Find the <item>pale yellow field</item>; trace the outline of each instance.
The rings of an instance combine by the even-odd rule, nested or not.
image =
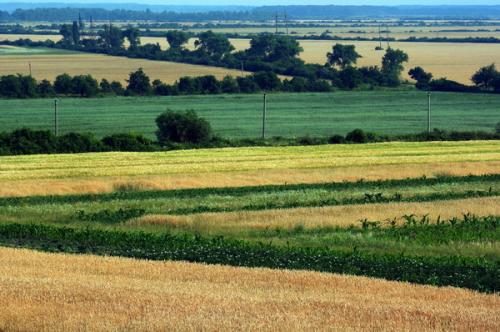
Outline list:
[[[30,55],[0,56],[0,75],[23,73],[24,74],[29,74],[29,63],[31,63],[32,73],[34,77],[40,80],[45,79],[54,80],[56,76],[63,73],[67,73],[71,75],[86,74],[90,74],[95,78],[99,80],[103,78],[120,81],[124,84],[130,72],[134,71],[142,67],[147,75],[153,80],[158,79],[171,84],[183,76],[194,76],[213,75],[220,79],[227,75],[236,76],[246,75],[249,74],[236,70],[232,70],[223,68],[176,63],[161,61],[155,61],[140,59],[133,59],[95,54],[54,54],[52,55]]]
[[[292,228],[300,224],[306,228],[325,227],[336,227],[361,226],[359,220],[367,219],[373,221],[384,221],[388,219],[397,218],[398,223],[402,222],[401,216],[413,214],[420,217],[428,214],[433,222],[440,216],[443,220],[455,217],[462,217],[462,214],[470,213],[479,216],[500,215],[500,196],[491,198],[478,198],[425,202],[349,205],[326,207],[281,209],[258,211],[244,211],[221,213],[205,213],[179,216],[159,215],[148,215],[129,222],[133,225],[168,225],[186,228],[194,227],[198,230],[216,231],[239,231],[243,229]]]
[[[470,84],[470,78],[480,67],[495,63],[500,64],[500,44],[442,43],[390,43],[391,47],[401,49],[409,54],[410,60],[406,65],[406,69],[403,77],[408,79],[407,71],[416,66],[421,66],[426,70],[432,72],[436,78],[444,77],[464,83]],[[326,54],[331,51],[332,47],[337,41],[322,41],[300,40],[300,44],[305,49],[301,56],[306,62],[324,64],[326,60]],[[357,50],[363,57],[357,63],[361,66],[369,66],[380,65],[384,51],[375,51],[378,42],[355,41],[338,41],[340,43],[356,45]],[[52,39],[59,40],[60,36],[20,35],[0,35],[0,40],[5,39],[14,40],[20,38],[34,38],[38,40]],[[163,49],[169,48],[165,38],[155,37],[142,37],[142,43],[159,43]],[[235,50],[243,50],[249,47],[249,39],[231,39],[231,43],[235,46]],[[226,74],[231,73],[238,74],[238,71],[230,71],[208,67],[212,70],[219,70]],[[27,66],[24,62],[20,65],[23,72],[27,71]],[[191,40],[188,47],[193,49],[195,40]],[[164,75],[169,78],[173,74],[166,69],[162,69],[168,71]],[[0,73],[5,71],[0,62]],[[139,62],[143,62],[148,60],[134,60]],[[189,73],[189,69],[185,69]]]
[[[63,155],[0,156],[0,196],[19,196],[39,194],[63,194],[87,192],[108,192],[124,185],[140,189],[160,189],[214,187],[294,183],[313,183],[333,181],[352,181],[360,179],[394,179],[445,174],[451,175],[486,174],[498,173],[500,169],[500,143],[495,141],[465,142],[389,143],[358,145],[332,145],[304,147],[228,148],[224,149],[192,150],[150,153],[98,153]]]
[[[172,262],[157,262],[126,259],[39,253],[32,251],[0,248],[0,331],[66,331],[99,330],[153,331],[168,330],[211,330],[215,331],[250,330],[282,331],[309,330],[341,330],[434,331],[438,330],[479,331],[496,330],[500,323],[500,297],[496,295],[485,295],[462,289],[425,286],[356,277],[310,272],[239,268]]]

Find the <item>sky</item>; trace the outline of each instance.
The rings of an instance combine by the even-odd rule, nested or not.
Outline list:
[[[232,6],[237,5],[250,6],[273,5],[353,5],[500,5],[500,0],[370,0],[281,0],[233,0],[229,1],[225,0],[124,0],[76,0],[78,1],[65,0],[0,0],[0,3],[15,2],[27,2],[32,3],[49,2],[72,3],[128,3],[175,5],[228,5]]]

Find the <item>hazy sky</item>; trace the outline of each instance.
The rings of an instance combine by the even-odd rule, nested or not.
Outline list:
[[[76,1],[64,0],[0,0],[0,3],[13,2],[28,2],[32,3],[47,2],[78,3],[128,3],[153,4],[176,5],[244,5],[249,6],[272,5],[300,5],[313,4],[322,5],[326,4],[347,5],[438,5],[442,4],[455,5],[461,5],[465,4],[472,5],[500,5],[500,0],[384,0],[311,0],[230,0],[232,1],[222,0],[125,0],[78,0]]]

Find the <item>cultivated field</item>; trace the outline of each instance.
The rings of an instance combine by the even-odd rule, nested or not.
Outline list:
[[[384,179],[442,175],[460,175],[497,173],[500,165],[500,144],[495,141],[476,142],[394,143],[359,145],[338,145],[307,147],[237,148],[177,151],[158,153],[105,153],[66,155],[44,155],[0,157],[0,196],[15,196],[93,192],[108,192],[121,188],[162,189],[239,186],[250,185],[308,183],[316,183],[334,181],[352,181],[360,179]]]
[[[19,48],[15,51],[11,48],[7,51],[0,49],[0,75],[23,73],[21,74],[29,74],[29,64],[31,64],[32,76],[39,80],[46,79],[53,81],[57,75],[64,73],[72,75],[79,75],[90,74],[95,78],[99,80],[103,78],[119,81],[125,84],[130,72],[143,68],[145,72],[152,80],[159,79],[167,83],[173,83],[183,76],[193,76],[214,75],[220,79],[227,75],[236,76],[247,75],[240,71],[214,67],[185,64],[161,61],[155,61],[140,59],[133,59],[95,54],[60,52],[63,54],[55,54],[49,50],[44,54],[40,54],[39,49],[31,49]]]
[[[153,262],[116,258],[46,254],[24,250],[0,249],[0,330],[46,330],[57,331],[80,330],[134,330],[143,331],[171,329],[192,330],[232,330],[236,329],[279,330],[328,330],[333,329],[434,330],[479,331],[495,330],[499,323],[500,298],[496,295],[485,295],[461,289],[421,286],[363,278],[308,272],[297,272],[262,269],[251,269],[168,262]]]
[[[391,47],[401,49],[409,54],[410,61],[406,66],[407,70],[416,66],[421,66],[426,70],[432,72],[435,77],[444,77],[464,83],[470,84],[470,78],[480,67],[494,63],[500,63],[500,44],[443,43],[405,43],[390,43]],[[306,62],[324,64],[326,60],[326,53],[331,51],[332,47],[335,43],[354,44],[359,52],[363,57],[359,60],[358,65],[363,66],[380,65],[384,51],[374,51],[379,42],[355,41],[322,41],[300,40],[300,44],[305,49],[301,56]],[[165,49],[169,46],[164,38],[142,37],[142,43],[158,43]],[[249,47],[249,39],[230,39],[237,50],[242,50]],[[28,35],[0,35],[0,40],[15,40],[23,37],[32,38]],[[58,40],[60,36],[45,35],[32,35],[37,40],[49,39]],[[190,48],[194,47],[193,39],[190,43]],[[21,65],[21,69],[25,70],[25,66]],[[409,77],[405,73],[405,78]]]
[[[304,93],[296,94],[284,93],[267,95],[267,137],[277,136],[298,137],[306,135],[327,137],[336,134],[345,134],[358,127],[381,134],[393,134],[414,133],[425,131],[427,126],[427,96],[425,92],[409,89],[401,90],[360,91],[327,93]],[[61,133],[74,132],[91,132],[100,137],[118,132],[136,132],[154,138],[156,117],[167,109],[178,111],[192,109],[210,122],[216,133],[224,137],[241,138],[251,138],[260,137],[262,120],[262,95],[232,95],[120,98],[62,98],[59,103],[59,127]],[[491,132],[499,120],[500,96],[492,94],[434,93],[432,99],[432,128],[451,130],[482,130]],[[25,126],[36,129],[53,130],[53,101],[48,99],[9,100],[0,100],[0,131],[9,131]]]

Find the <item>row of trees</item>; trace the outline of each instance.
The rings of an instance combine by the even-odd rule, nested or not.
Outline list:
[[[421,67],[416,67],[410,70],[408,73],[412,79],[416,80],[416,87],[421,90],[438,91],[465,92],[489,92],[500,93],[500,73],[493,64],[480,68],[471,78],[471,79],[475,86],[469,86],[444,78],[434,79],[432,73],[428,73]]]
[[[310,80],[326,79],[332,81],[334,85],[343,88],[353,88],[362,84],[395,86],[400,84],[400,75],[403,69],[403,64],[408,61],[408,55],[402,51],[389,48],[386,53],[380,68],[378,66],[359,68],[353,66],[359,56],[352,45],[344,45],[338,44],[333,47],[332,52],[327,54],[327,60],[324,65],[314,64],[306,64],[298,57],[303,50],[298,41],[292,37],[266,33],[253,36],[251,40],[249,49],[236,52],[233,46],[225,35],[208,31],[196,34],[195,47],[192,51],[185,46],[194,35],[180,30],[171,30],[165,33],[165,37],[170,46],[168,50],[162,50],[158,44],[150,44],[140,45],[140,30],[134,27],[129,27],[123,30],[110,24],[103,26],[96,37],[81,38],[81,25],[76,21],[71,25],[63,25],[61,29],[62,40],[55,46],[77,50],[148,59],[191,63],[240,69],[254,72],[263,71],[270,71],[277,74],[304,77]],[[347,76],[355,76],[348,80],[350,84],[343,84]],[[128,42],[129,48],[124,47],[125,38]]]
[[[282,91],[287,92],[330,92],[333,88],[329,82],[320,80],[314,81],[299,77],[282,80],[275,74],[271,72],[258,72],[246,77],[236,77],[227,76],[220,80],[212,75],[197,77],[183,77],[173,84],[167,84],[159,80],[152,81],[141,68],[130,73],[126,86],[117,81],[110,81],[103,79],[99,82],[90,75],[79,75],[71,76],[67,74],[58,75],[53,83],[47,80],[37,81],[33,77],[25,75],[12,75],[0,76],[0,97],[7,98],[45,98],[63,95],[68,96],[93,97],[100,95],[132,96],[141,95],[158,95],[162,96],[177,95],[249,93]]]

